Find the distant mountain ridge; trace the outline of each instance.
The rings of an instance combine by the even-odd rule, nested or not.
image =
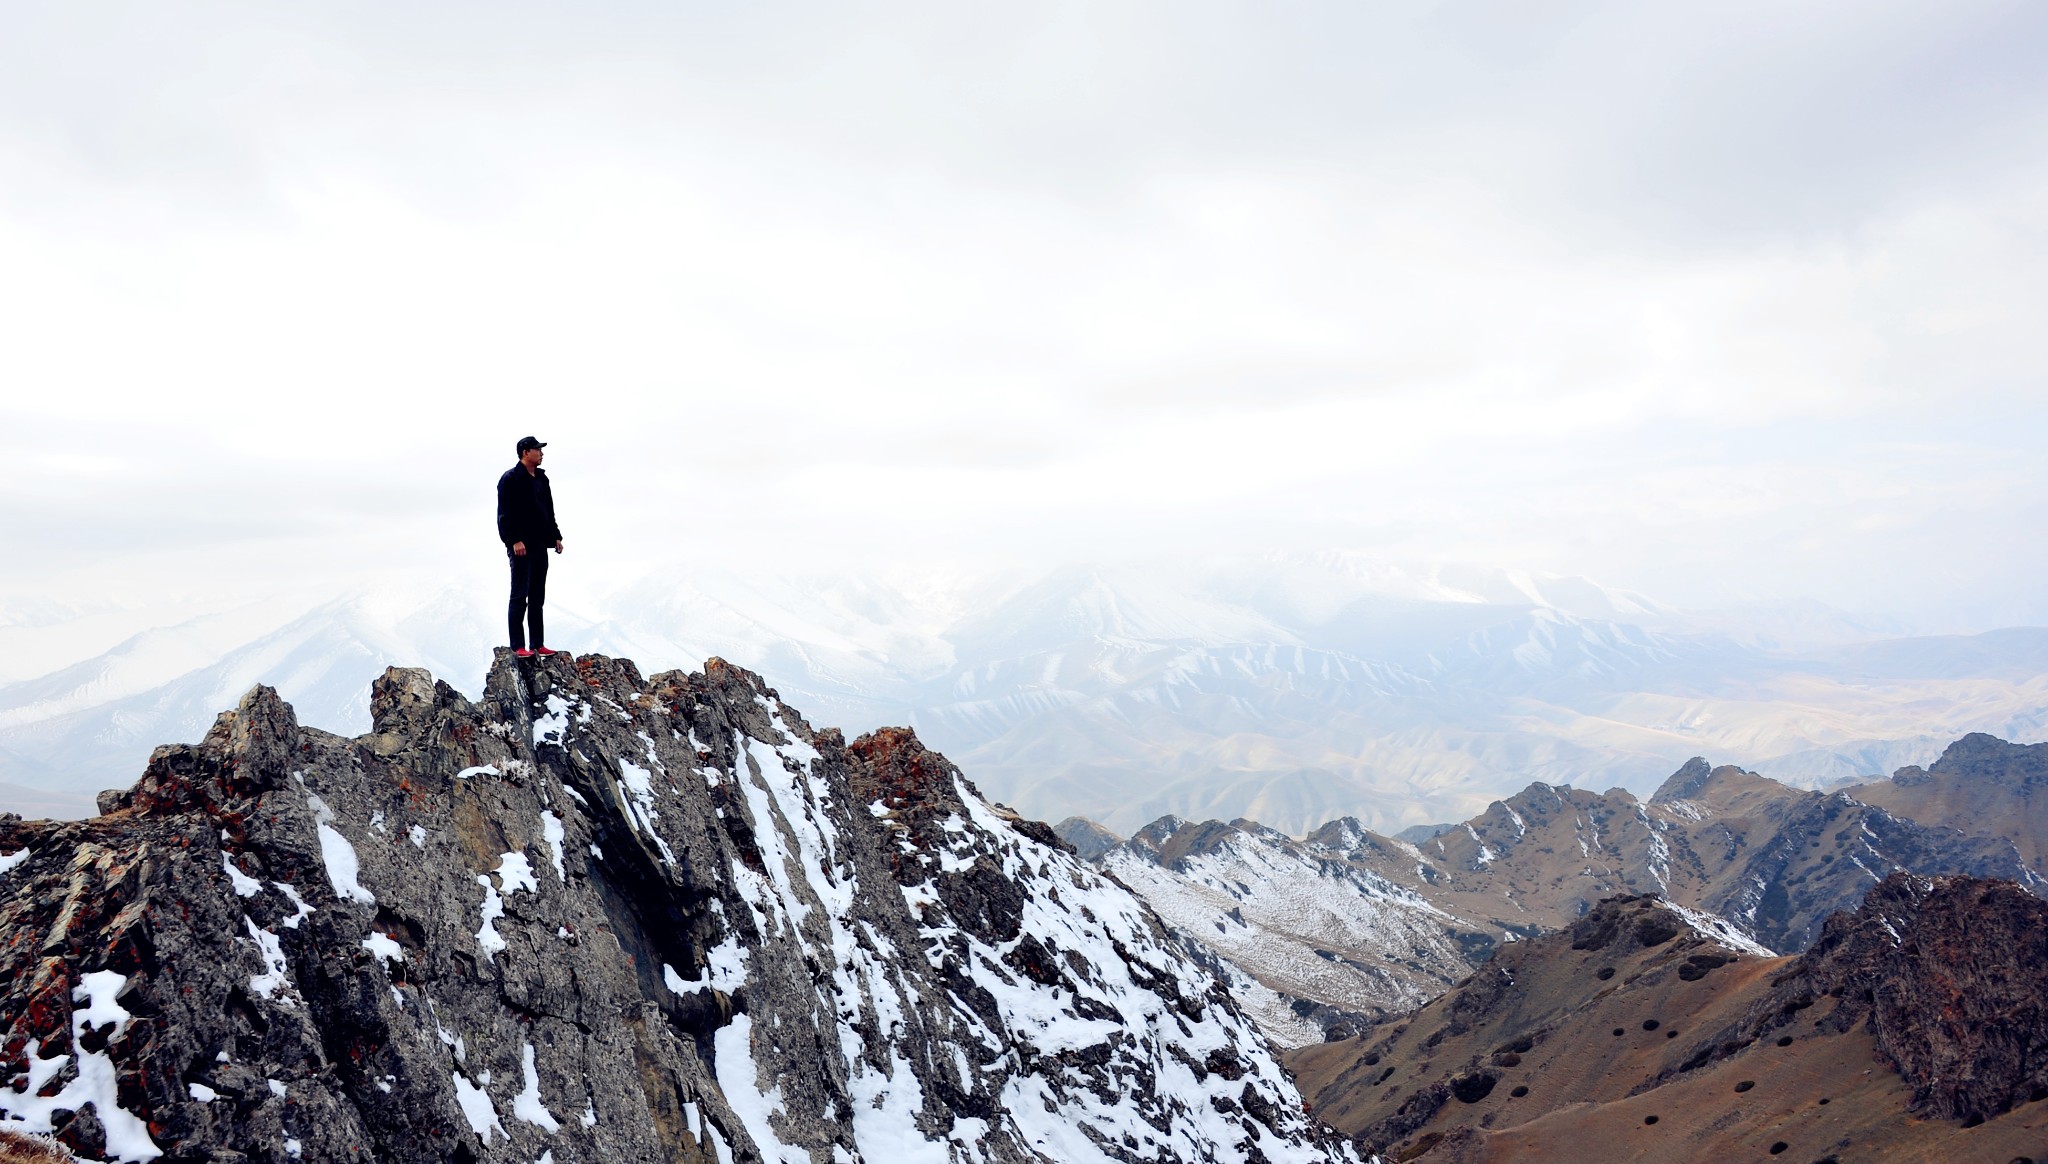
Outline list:
[[[1946,742],[1974,730],[2019,740],[2048,736],[2048,632],[2018,630],[1884,643],[1851,641],[1877,632],[1811,609],[1699,617],[1587,581],[1460,566],[1400,566],[1338,552],[1060,569],[1036,575],[744,577],[711,568],[659,572],[600,593],[564,573],[550,622],[565,645],[685,666],[712,655],[745,660],[828,721],[854,730],[905,722],[975,771],[991,795],[1045,820],[1081,814],[1128,835],[1156,818],[1253,819],[1296,835],[1343,815],[1387,833],[1414,822],[1465,819],[1528,781],[1628,789],[1642,797],[1689,755],[1709,754],[1793,783],[1830,784],[1932,762]],[[133,770],[157,741],[203,734],[209,712],[257,681],[278,685],[312,724],[351,733],[368,725],[361,693],[384,665],[426,663],[463,690],[476,691],[499,626],[495,580],[456,590],[434,585],[387,585],[318,604],[176,611],[174,625],[149,624],[95,656],[0,686],[0,781],[87,799]],[[15,618],[0,609],[0,654],[21,643],[25,658],[49,656],[64,612],[47,602]],[[106,642],[113,615],[78,615],[82,641]]]
[[[1476,969],[1500,944],[1567,927],[1609,896],[1656,894],[1708,924],[1727,925],[1723,938],[1790,954],[1810,946],[1832,913],[1854,908],[1872,886],[1894,873],[1959,874],[2010,880],[2037,894],[2048,886],[2013,840],[2020,833],[2032,852],[2042,841],[2026,818],[2001,809],[2040,784],[2048,749],[1972,735],[1949,746],[1929,776],[1914,768],[1899,773],[1904,788],[1935,788],[1946,815],[1940,824],[1915,821],[1856,799],[1867,786],[1826,793],[1797,789],[1736,768],[1693,759],[1672,774],[1646,803],[1619,789],[1603,793],[1537,783],[1418,844],[1376,834],[1350,817],[1331,822],[1298,840],[1248,820],[1198,822],[1165,816],[1118,846],[1102,829],[1076,817],[1057,829],[1181,929],[1277,996],[1251,1009],[1273,1038],[1292,1047],[1341,1035],[1412,1008]]]

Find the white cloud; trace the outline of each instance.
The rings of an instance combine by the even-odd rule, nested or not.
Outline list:
[[[576,567],[607,570],[681,552],[768,557],[982,553],[1041,559],[1133,549],[1345,544],[1581,572],[1683,600],[1770,590],[1966,623],[2041,615],[2017,534],[2048,504],[2035,457],[2048,425],[2035,321],[2048,306],[2044,168],[2009,142],[2037,138],[2047,105],[2029,54],[2048,16],[1991,2],[1933,13],[1909,5],[1372,12],[1348,6],[819,6],[802,19],[682,7],[192,8],[106,19],[47,9],[0,50],[0,385],[14,466],[16,590],[113,586],[145,551],[196,585],[491,558],[486,489],[519,434],[548,438]]]

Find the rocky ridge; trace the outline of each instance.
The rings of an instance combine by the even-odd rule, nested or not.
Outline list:
[[[257,687],[198,744],[161,747],[134,788],[104,797],[100,819],[52,823],[0,818],[0,1108],[13,1128],[50,1131],[83,1156],[134,1161],[717,1161],[1308,1161],[1334,1158],[1269,1049],[1205,960],[1125,890],[1075,858],[1045,829],[984,800],[954,767],[901,731],[846,741],[811,727],[756,676],[713,659],[702,672],[641,677],[630,662],[594,656],[523,663],[502,652],[476,704],[419,670],[391,669],[373,688],[374,731],[351,740],[303,727],[270,689]]]
[[[2011,841],[2034,873],[2048,875],[2048,743],[2022,745],[1975,732],[1953,743],[1931,767],[1908,766],[1897,770],[1889,780],[1855,785],[1843,791],[1859,800],[1921,823],[1995,835]]]
[[[1745,939],[1791,953],[1811,945],[1830,914],[1855,907],[1865,892],[1894,871],[2007,878],[2037,893],[2048,887],[2014,842],[2031,818],[2016,812],[1990,820],[1956,808],[1934,823],[1917,821],[1858,799],[1864,788],[1818,794],[1697,758],[1676,771],[1647,802],[1617,788],[1603,793],[1537,782],[1474,818],[1416,842],[1378,835],[1350,817],[1330,822],[1298,840],[1250,821],[1198,822],[1165,816],[1120,845],[1111,845],[1103,830],[1080,818],[1061,822],[1060,833],[1235,969],[1249,1009],[1276,1041],[1289,1046],[1356,1033],[1362,1026],[1414,1007],[1473,969],[1496,945],[1565,927],[1608,896],[1656,894],[1699,913],[1727,918]],[[1961,803],[1987,786],[2010,787],[2006,799],[2030,797],[2048,745],[2025,748],[1983,736],[1953,744],[1930,778],[1902,772],[1908,787],[1931,786],[1949,803]],[[2008,774],[2001,785],[1985,769]]]

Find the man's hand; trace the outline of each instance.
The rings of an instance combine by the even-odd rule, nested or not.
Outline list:
[[[554,550],[559,554],[563,552],[563,542],[559,539],[554,546]]]
[[[526,553],[526,548],[524,543],[521,541],[512,543],[511,551],[514,556],[524,556]]]

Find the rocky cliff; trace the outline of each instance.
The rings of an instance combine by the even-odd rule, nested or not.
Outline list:
[[[594,656],[520,664],[502,653],[476,704],[421,671],[392,669],[373,688],[374,731],[353,740],[302,727],[272,691],[257,687],[197,745],[160,747],[133,789],[104,797],[101,818],[71,823],[0,818],[1,1108],[12,1127],[50,1131],[83,1155],[133,1161],[776,1161],[1312,1161],[1331,1157],[1269,1049],[1204,960],[1127,892],[1072,856],[1047,830],[984,800],[952,766],[902,731],[854,740],[811,727],[756,676],[722,663],[643,679],[629,662]]]

